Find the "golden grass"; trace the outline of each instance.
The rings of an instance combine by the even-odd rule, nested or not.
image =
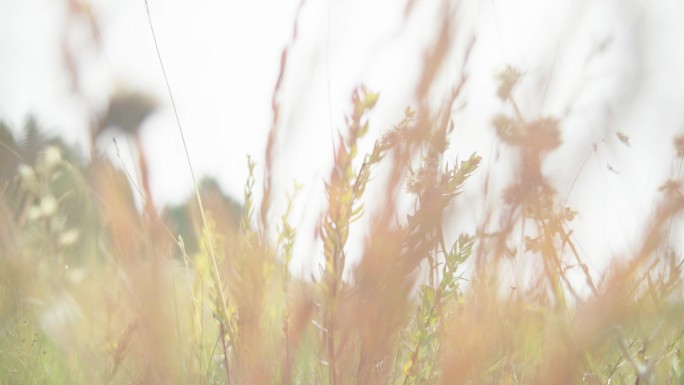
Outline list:
[[[12,160],[2,164],[0,196],[0,384],[592,384],[682,384],[682,340],[681,261],[665,235],[672,219],[684,208],[679,179],[666,183],[652,222],[644,224],[643,243],[632,258],[616,259],[597,281],[591,277],[573,242],[572,227],[576,212],[566,206],[542,171],[545,158],[562,144],[561,122],[552,117],[525,117],[514,100],[518,74],[510,68],[502,74],[497,94],[506,107],[491,121],[500,141],[518,157],[513,180],[484,211],[479,227],[470,233],[445,234],[444,226],[468,178],[477,171],[481,158],[474,153],[458,163],[444,159],[453,127],[453,107],[468,76],[464,72],[441,109],[422,104],[405,110],[405,118],[381,137],[356,169],[357,147],[369,128],[368,112],[374,108],[380,95],[360,87],[352,93],[349,117],[323,190],[329,200],[317,233],[323,241],[321,272],[311,281],[291,276],[289,267],[298,233],[289,220],[290,205],[275,224],[268,221],[273,142],[277,140],[278,104],[273,96],[274,121],[268,145],[263,200],[254,201],[255,165],[250,159],[241,218],[234,218],[230,202],[197,187],[197,202],[187,208],[197,247],[189,251],[184,240],[172,231],[170,216],[155,211],[149,200],[138,211],[128,177],[96,153],[88,163],[79,160],[64,146],[43,144],[35,157],[26,145],[4,137],[0,154]],[[365,239],[361,260],[344,279],[350,227],[364,215],[365,189],[380,169],[387,173],[378,206]],[[446,15],[415,89],[416,100],[426,100],[452,43],[454,31]],[[510,258],[527,258],[532,278],[511,289],[504,264]],[[416,203],[406,222],[397,221],[402,190]],[[682,138],[675,138],[673,156],[683,158]],[[579,284],[568,277],[570,272],[582,274],[585,282]],[[285,49],[276,94],[288,59]],[[522,245],[517,232],[524,223],[526,232]],[[149,197],[149,187],[143,182],[141,194]],[[590,289],[587,295],[578,294],[580,286]],[[463,51],[466,63],[472,44]],[[427,271],[424,280],[415,272]]]

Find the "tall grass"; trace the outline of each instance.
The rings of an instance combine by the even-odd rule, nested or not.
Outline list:
[[[289,51],[284,50],[272,107],[274,118],[267,145],[265,193],[255,201],[256,165],[250,158],[242,206],[236,215],[235,204],[202,182],[178,219],[172,210],[158,213],[149,201],[139,211],[134,195],[150,196],[147,182],[133,188],[129,177],[97,152],[87,162],[58,140],[41,138],[30,124],[23,139],[18,141],[2,126],[0,201],[0,384],[509,384],[683,384],[682,360],[684,307],[681,300],[681,257],[671,249],[669,227],[684,205],[678,178],[666,182],[652,219],[643,225],[643,241],[630,257],[616,258],[596,280],[575,246],[572,229],[576,213],[559,194],[543,171],[547,156],[562,145],[562,121],[554,117],[527,116],[516,103],[515,90],[522,78],[512,67],[502,72],[496,93],[504,105],[491,127],[515,157],[512,181],[501,191],[485,191],[492,196],[475,229],[452,232],[447,225],[462,206],[459,196],[482,161],[476,153],[450,160],[447,153],[462,89],[468,78],[465,70],[472,43],[463,49],[462,74],[438,109],[422,100],[428,100],[455,40],[450,11],[445,13],[437,36],[427,53],[414,94],[417,105],[405,109],[403,119],[376,139],[369,154],[357,154],[372,124],[369,115],[382,96],[360,85],[351,95],[346,127],[340,133],[332,167],[320,191],[328,200],[317,232],[323,244],[320,272],[307,280],[292,275],[289,268],[299,233],[289,217],[298,188],[292,191],[285,211],[271,216],[271,171],[279,121],[277,98]],[[370,219],[359,263],[351,265],[347,259],[350,230],[361,217]],[[506,263],[517,258],[531,272],[523,283],[509,277]],[[673,157],[684,159],[684,139],[674,139]],[[365,194],[370,183],[383,184],[376,197]],[[402,207],[402,199],[413,203],[407,216]],[[376,201],[373,212],[363,210],[370,199]],[[178,228],[192,228],[182,237]]]

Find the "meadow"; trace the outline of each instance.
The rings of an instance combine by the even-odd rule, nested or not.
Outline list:
[[[274,147],[279,139],[281,85],[288,68],[288,47],[283,52],[271,107],[273,120],[262,165],[247,157],[245,164],[249,174],[240,203],[224,194],[214,180],[195,180],[195,193],[185,204],[159,210],[151,200],[146,154],[139,146],[140,179],[96,149],[86,155],[56,137],[49,136],[30,118],[17,137],[7,125],[0,124],[0,384],[506,384],[684,384],[684,304],[682,300],[682,261],[671,226],[684,207],[680,178],[663,181],[653,214],[644,224],[638,247],[626,256],[585,256],[578,250],[573,233],[577,215],[543,168],[551,154],[563,145],[563,119],[552,116],[528,116],[520,107],[515,94],[525,78],[514,67],[502,68],[494,92],[503,106],[489,127],[511,155],[511,179],[502,189],[482,188],[486,203],[472,230],[450,225],[463,207],[462,193],[477,173],[488,174],[478,153],[448,156],[464,86],[468,81],[467,65],[472,44],[457,47],[449,17],[445,16],[425,57],[411,100],[401,119],[376,139],[368,136],[372,113],[383,93],[359,85],[350,96],[334,154],[334,162],[316,190],[328,199],[315,236],[321,243],[318,271],[308,278],[293,274],[291,265],[301,232],[291,217],[292,202],[302,198],[294,190],[282,212],[274,212]],[[113,98],[99,128],[117,125],[132,135],[145,117],[143,102],[130,97],[115,115]],[[438,103],[431,103],[434,88],[444,87],[440,73],[451,49],[461,49],[461,77]],[[684,136],[676,136],[669,150],[675,163],[684,161]],[[361,223],[367,224],[361,245],[350,245],[350,231]],[[609,267],[597,274],[590,273],[586,258],[603,258]],[[524,280],[512,275],[508,266],[515,259],[527,268]],[[351,246],[361,250],[361,258],[352,264],[347,258]],[[630,138],[618,131],[615,139],[628,145]],[[93,143],[100,132],[93,128]]]

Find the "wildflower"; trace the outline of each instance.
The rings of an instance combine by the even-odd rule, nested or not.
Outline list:
[[[48,170],[53,168],[57,166],[61,163],[62,159],[60,151],[55,145],[47,147],[43,156],[43,160],[45,165]]]
[[[56,213],[58,205],[56,199],[51,195],[45,195],[41,200],[40,205],[40,209],[42,216],[47,217],[51,217]]]

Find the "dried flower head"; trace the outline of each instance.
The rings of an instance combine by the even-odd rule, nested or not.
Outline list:
[[[500,83],[497,92],[497,96],[503,101],[508,100],[511,96],[512,91],[517,84],[521,76],[520,72],[516,70],[512,67],[508,66],[505,70],[500,73],[497,77]]]
[[[680,134],[675,136],[673,140],[673,144],[675,148],[676,154],[678,158],[684,158],[684,134]]]

